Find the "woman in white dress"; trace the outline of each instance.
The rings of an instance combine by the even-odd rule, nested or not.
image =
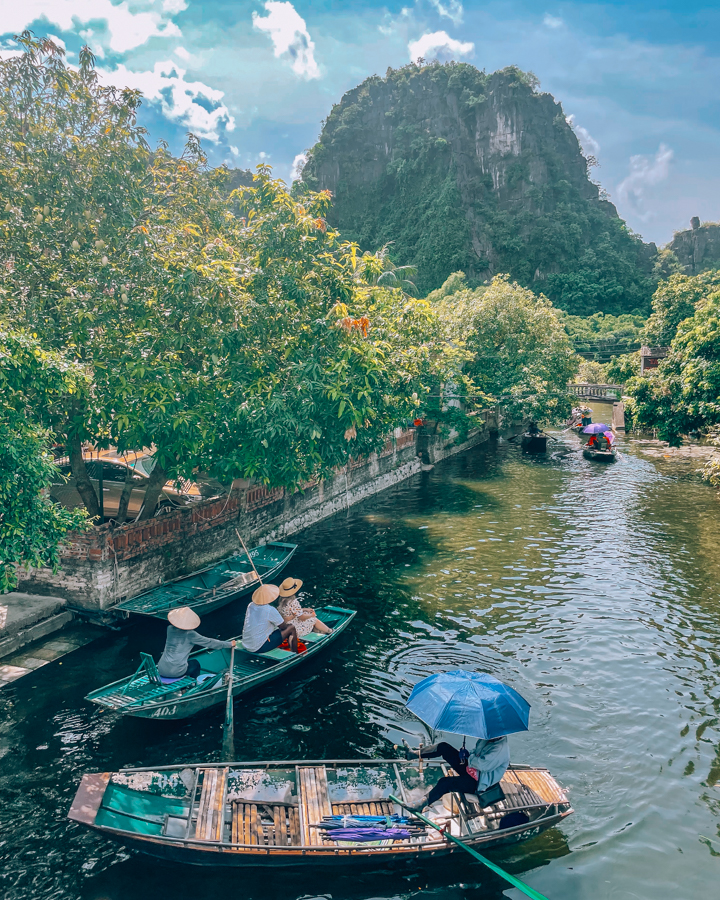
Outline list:
[[[303,608],[297,598],[297,594],[303,584],[301,580],[288,577],[280,584],[278,609],[285,623],[293,625],[299,639],[314,631],[325,634],[331,633],[331,629],[316,617],[314,609],[310,608]]]

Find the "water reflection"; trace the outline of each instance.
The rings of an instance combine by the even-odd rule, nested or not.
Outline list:
[[[566,446],[542,459],[523,458],[513,445],[466,454],[303,533],[294,566],[314,606],[333,601],[358,608],[356,623],[329,655],[313,661],[288,680],[236,701],[236,754],[247,759],[393,754],[393,744],[429,735],[402,705],[415,681],[436,670],[463,666],[491,672],[519,689],[532,704],[531,732],[511,739],[514,760],[548,766],[569,789],[577,813],[562,826],[495,857],[553,899],[710,896],[720,850],[720,715],[717,496],[663,454],[648,455],[627,441],[615,466],[602,466],[582,460],[574,438],[564,437]],[[502,884],[476,866],[370,877],[263,877],[168,868],[128,854],[63,819],[82,771],[218,758],[221,729],[217,710],[180,723],[123,720],[85,705],[86,691],[134,669],[140,648],[160,654],[164,630],[158,622],[110,635],[0,692],[0,830],[0,884],[8,900],[42,897],[125,900],[171,892],[180,900],[230,890],[243,896],[386,898],[433,894],[443,899],[502,897]],[[225,635],[241,630],[243,605],[206,617],[204,632]]]

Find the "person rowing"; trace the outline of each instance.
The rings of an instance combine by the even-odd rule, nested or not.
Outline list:
[[[161,679],[166,682],[177,680],[185,676],[196,678],[200,675],[200,663],[194,659],[190,660],[189,656],[195,646],[210,649],[229,649],[235,646],[235,640],[225,641],[205,637],[194,630],[200,625],[201,619],[190,607],[180,607],[169,612],[167,633],[165,646],[157,666],[158,673]]]
[[[491,739],[479,739],[472,751],[468,753],[464,746],[459,750],[446,742],[424,748],[420,751],[406,750],[406,759],[411,760],[420,757],[426,759],[441,758],[450,765],[457,774],[453,776],[442,776],[427,795],[416,805],[409,808],[414,812],[421,812],[425,807],[430,806],[446,794],[454,792],[461,793],[480,794],[500,782],[510,764],[509,743],[506,735]]]
[[[281,613],[272,605],[281,592],[276,585],[269,584],[258,587],[252,595],[252,601],[247,608],[242,635],[243,648],[254,653],[264,653],[277,648],[287,639],[291,651],[298,653],[298,638],[295,625],[285,622]]]

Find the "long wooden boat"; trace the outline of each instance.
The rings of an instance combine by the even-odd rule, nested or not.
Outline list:
[[[227,695],[227,682],[225,678],[230,662],[230,651],[222,649],[212,650],[205,649],[190,655],[200,663],[201,673],[198,679],[186,677],[168,684],[162,683],[152,658],[143,653],[144,662],[135,674],[100,688],[87,695],[86,699],[103,707],[128,716],[155,719],[184,719],[210,707],[224,703]],[[326,635],[313,632],[302,639],[308,650],[300,654],[279,648],[262,654],[251,653],[243,648],[240,636],[236,637],[237,643],[233,667],[233,697],[237,696],[287,673],[302,663],[312,658],[336,640],[356,615],[355,611],[331,606],[316,609],[317,617],[334,630]]]
[[[132,614],[149,616],[164,619],[173,608],[188,606],[199,615],[207,614],[254,590],[260,584],[246,555],[242,552],[189,575],[172,580],[142,593],[113,607],[111,611],[125,616]],[[263,581],[271,581],[285,568],[297,548],[297,544],[270,542],[249,551],[255,568]]]
[[[389,864],[419,862],[465,852],[431,828],[415,820],[410,838],[377,840],[370,843],[334,839],[317,825],[330,815],[404,815],[404,810],[388,798],[394,794],[405,803],[413,803],[448,770],[443,761],[427,763],[420,774],[416,763],[390,759],[379,759],[190,764],[84,775],[69,812],[69,818],[131,848],[165,860],[205,866],[386,868]],[[531,838],[562,821],[573,812],[566,793],[545,768],[515,765],[502,778],[503,800],[482,809],[476,797],[448,795],[425,814],[475,849],[490,848]]]
[[[545,453],[547,448],[547,444],[548,436],[541,434],[532,434],[526,433],[522,435],[521,442],[521,450],[526,453],[534,454]]]
[[[605,451],[592,449],[587,447],[583,449],[583,455],[586,459],[595,461],[606,462],[613,462],[616,458],[616,451],[611,449]]]

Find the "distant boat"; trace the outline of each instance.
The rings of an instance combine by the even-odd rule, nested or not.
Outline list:
[[[536,434],[524,433],[521,439],[521,448],[522,452],[533,454],[546,453],[547,445],[548,436],[540,433]]]
[[[86,700],[128,716],[155,719],[184,719],[213,706],[225,703],[228,689],[224,677],[229,667],[230,651],[222,649],[211,650],[205,649],[193,653],[190,658],[200,662],[201,672],[199,680],[185,677],[165,685],[160,679],[153,658],[143,653],[143,663],[135,674],[100,688],[87,695]],[[262,654],[247,652],[242,646],[240,637],[235,653],[233,669],[233,697],[237,696],[282,675],[286,675],[298,665],[312,658],[335,640],[344,630],[356,615],[355,611],[329,606],[316,609],[317,617],[334,630],[329,634],[311,633],[302,638],[307,648],[306,652],[299,654],[279,648]]]
[[[583,455],[586,459],[595,461],[606,462],[611,462],[616,460],[616,451],[612,449],[608,450],[597,450],[586,447],[583,450]]]
[[[254,590],[260,583],[247,556],[243,553],[227,558],[221,562],[157,586],[113,607],[111,611],[123,614],[134,614],[166,619],[168,612],[177,607],[188,606],[201,616],[217,609]],[[295,552],[297,545],[279,542],[270,542],[249,551],[255,568],[263,581],[270,581],[280,574]]]
[[[364,842],[353,837],[346,840],[335,839],[320,825],[332,816],[377,816],[382,826],[389,815],[408,816],[404,808],[390,800],[392,794],[409,804],[445,773],[442,762],[430,761],[424,768],[423,781],[419,780],[417,764],[402,760],[353,760],[199,763],[83,775],[68,817],[127,847],[167,861],[209,866],[270,868],[276,874],[278,867],[351,869],[385,869],[388,864],[429,862],[466,852],[418,819],[400,820],[401,835]],[[485,808],[474,795],[448,795],[430,808],[426,816],[478,851],[527,840],[562,821],[573,812],[566,793],[546,769],[511,765],[500,783],[501,788]]]

